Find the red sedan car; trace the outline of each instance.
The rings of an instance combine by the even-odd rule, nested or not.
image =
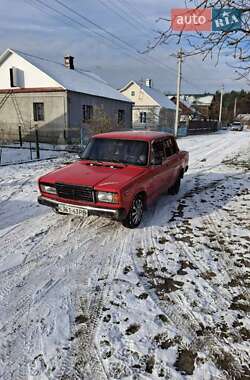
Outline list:
[[[129,228],[135,228],[140,224],[145,208],[151,203],[162,193],[167,191],[171,194],[176,194],[179,190],[181,180],[188,167],[188,152],[180,151],[174,137],[168,133],[147,131],[128,131],[126,132],[113,132],[95,135],[80,155],[80,160],[76,162],[42,176],[39,180],[39,187],[41,194],[38,199],[38,203],[54,208],[56,212],[64,214],[71,214],[84,217],[90,215],[108,216],[120,221]]]

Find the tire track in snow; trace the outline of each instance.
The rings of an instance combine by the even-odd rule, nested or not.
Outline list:
[[[7,235],[9,240],[3,236],[5,243],[15,249],[22,246],[27,249],[26,266],[17,268],[7,276],[8,280],[13,281],[12,291],[7,293],[6,299],[11,303],[10,309],[16,311],[16,306],[21,307],[14,319],[9,321],[5,326],[6,330],[0,332],[4,339],[0,344],[5,346],[1,352],[5,354],[4,363],[0,362],[0,367],[8,365],[7,373],[10,379],[23,378],[29,373],[27,369],[34,358],[39,357],[36,347],[41,346],[42,357],[47,367],[40,370],[41,376],[48,376],[48,370],[51,366],[46,348],[47,337],[42,328],[36,329],[37,325],[42,326],[41,320],[44,319],[53,336],[53,323],[60,312],[68,317],[69,325],[72,326],[76,317],[81,305],[79,300],[82,295],[84,308],[91,317],[90,328],[86,332],[86,340],[83,344],[89,349],[89,355],[82,358],[89,363],[89,378],[105,378],[105,374],[95,342],[95,333],[98,328],[102,314],[102,305],[109,299],[112,282],[119,270],[121,262],[120,253],[125,254],[126,250],[133,252],[134,243],[134,237],[141,241],[145,241],[145,247],[149,242],[147,234],[163,230],[151,226],[151,220],[146,221],[144,228],[132,233],[123,230],[123,228],[113,223],[92,218],[82,222],[78,220],[60,216],[52,218],[49,229],[40,236],[38,235],[32,243],[32,229],[39,233],[42,229],[42,225],[47,224],[46,218],[51,218],[50,213],[45,217],[35,216],[30,223],[25,222],[19,223],[20,228],[9,231]],[[61,359],[56,360],[56,371],[59,377],[65,375],[73,362],[73,344],[71,349],[63,351],[62,347],[66,341],[57,345]],[[15,290],[15,284],[20,284],[19,276],[24,274],[31,289],[27,291],[27,284]],[[77,372],[70,372],[70,379],[79,378]],[[175,197],[170,205],[170,212],[174,207]],[[67,312],[61,309],[65,300]],[[20,300],[17,306],[16,298],[20,293]],[[31,262],[33,258],[36,264],[33,269]],[[24,241],[19,241],[20,236],[25,237]],[[119,246],[124,238],[124,247]],[[99,291],[95,292],[97,286],[101,286]],[[202,166],[197,159],[197,167]],[[98,282],[97,277],[105,278]],[[28,353],[22,353],[27,347]],[[192,182],[185,187],[193,186]],[[79,350],[75,350],[76,354],[79,355]],[[169,211],[169,205],[164,208]],[[159,263],[158,258],[156,258],[157,266]],[[34,295],[37,295],[33,304]],[[224,149],[229,145],[225,143]],[[55,377],[54,371],[51,376]],[[18,239],[15,234],[19,234]],[[51,288],[47,286],[51,283]]]
[[[47,238],[47,233],[50,231],[52,234],[63,226],[63,221],[60,221],[55,225],[52,224],[53,222],[44,229],[42,226],[46,219],[46,217],[42,217],[38,222],[40,226],[38,230],[34,231],[31,227],[30,229],[33,233],[29,237],[25,236],[23,241],[18,239],[16,242],[17,246],[11,248],[11,256],[13,251],[19,250],[19,246],[20,244],[22,249],[23,247],[26,254],[23,258],[21,263],[12,267],[7,269],[0,272],[1,276],[0,283],[0,298],[5,298],[9,293],[12,290],[16,287],[20,287],[20,283],[23,282],[22,278],[25,278],[26,274],[34,270],[37,265],[37,261],[38,257],[33,255],[33,251],[35,251],[38,245],[42,245],[43,241]],[[4,239],[0,247],[3,249],[4,244],[5,240]],[[19,231],[15,229],[15,235],[19,235]],[[20,231],[23,227],[19,224]],[[13,232],[13,228],[9,233],[9,234]],[[50,244],[50,249],[54,246]],[[48,260],[45,256],[43,260]],[[28,229],[30,224],[29,222],[27,227]],[[44,248],[44,252],[46,252],[46,248]],[[41,262],[38,264],[41,265]]]
[[[208,346],[211,354],[214,347],[219,348],[223,353],[224,347],[224,338],[220,336],[221,330],[217,329],[219,334],[201,335],[197,336],[196,332],[201,329],[200,321],[193,312],[191,305],[192,299],[187,299],[185,294],[179,299],[179,293],[183,292],[176,290],[176,293],[170,293],[169,297],[176,305],[169,304],[168,301],[162,302],[158,299],[145,278],[138,276],[138,278],[151,298],[167,317],[171,322],[171,326],[177,326],[178,334],[187,337],[191,340],[191,346],[194,351],[202,350],[204,346]],[[195,236],[197,241],[202,238],[203,234],[211,232],[215,237],[216,245],[220,252],[218,255],[219,277],[224,279],[230,279],[233,273],[237,272],[237,276],[241,277],[245,274],[244,270],[236,268],[227,253],[227,244],[222,244],[220,240],[221,232],[218,228],[217,223],[218,215],[228,222],[228,216],[222,207],[222,211],[214,211],[208,215],[201,215],[199,218],[205,233],[200,232],[200,237]],[[206,293],[210,298],[210,306],[216,311],[221,309],[221,303],[225,303],[223,310],[229,309],[235,292],[233,289],[222,289],[212,282],[206,282]],[[174,249],[179,255],[178,259],[187,259],[196,266],[196,271],[202,274],[211,271],[211,267],[209,262],[206,263],[202,258],[196,255],[193,248],[187,247],[186,243],[182,243],[172,238],[171,243],[175,245],[176,249]],[[151,247],[156,247],[156,249],[147,259],[147,265],[151,264],[153,268],[160,268],[165,265],[159,261],[157,249],[159,249],[153,235],[159,233],[163,235],[167,232],[162,228],[155,229],[151,228],[151,231],[141,238],[141,243],[139,247],[144,248],[144,252]],[[238,173],[234,176],[229,176],[225,175],[223,179],[215,183],[211,188],[225,184],[225,187],[232,189],[231,185],[234,178],[239,180],[246,174]],[[183,214],[177,221],[172,223],[171,228],[175,222],[176,233],[182,235],[182,229],[179,227],[185,218],[185,208]],[[137,273],[142,270],[141,259],[132,256]],[[183,309],[189,317],[188,321],[183,317],[182,319]],[[227,202],[232,198],[232,194],[225,195]],[[239,348],[243,357],[245,349]],[[216,194],[220,193],[224,194],[223,190],[217,190]],[[241,294],[246,296],[246,292],[242,289]],[[235,183],[235,193],[239,184]],[[225,291],[230,294],[225,298]],[[206,186],[202,191],[206,191]]]
[[[72,349],[75,356],[72,367],[76,370],[75,374],[80,378],[97,380],[106,378],[106,373],[99,353],[95,343],[95,333],[103,312],[103,304],[108,302],[111,287],[122,261],[123,254],[126,250],[128,242],[125,240],[121,247],[119,239],[122,232],[120,225],[116,230],[115,234],[110,240],[110,234],[108,230],[107,233],[106,240],[103,244],[104,254],[109,250],[109,246],[112,240],[119,244],[114,247],[114,251],[111,256],[107,256],[105,261],[99,269],[94,278],[96,280],[91,284],[93,291],[92,296],[87,295],[81,297],[81,301],[78,305],[78,309],[79,313],[84,312],[87,317],[86,323],[80,324],[80,332],[76,328],[77,339],[74,341]],[[66,372],[67,376],[74,377],[74,372]]]
[[[27,314],[29,309],[31,305],[33,306],[34,302],[32,301],[34,294],[37,294],[37,284],[35,284],[32,288],[32,283],[30,280],[28,290],[26,290],[26,294],[20,298],[16,306],[14,306],[15,309],[10,313],[11,317],[11,320],[6,321],[6,324],[15,328],[16,321],[20,320],[22,316]],[[19,272],[18,272],[12,281],[11,288],[14,288]],[[35,269],[30,267],[28,269],[27,266],[27,261],[26,263],[26,271],[27,269],[30,271]],[[54,229],[58,228],[60,229],[62,227],[59,223]],[[7,306],[9,302],[8,297],[6,300],[5,306]],[[40,302],[43,297],[41,293],[40,295]],[[23,270],[23,266],[18,268],[21,270],[22,272]],[[34,246],[32,245],[31,249],[34,249]],[[69,234],[73,232],[69,230]],[[20,355],[20,351],[17,355],[18,356]],[[57,281],[61,280],[59,278]],[[17,268],[15,268],[15,272],[16,270]],[[47,265],[47,263],[44,264]],[[23,365],[26,366],[26,364]],[[55,232],[54,230],[53,233]],[[19,359],[20,361],[20,356]],[[23,366],[22,364],[21,367]],[[20,370],[22,373],[21,369]]]
[[[41,267],[41,263],[39,263],[39,271],[44,270],[46,266],[51,267],[50,266],[60,272],[60,268],[70,276],[72,269],[77,268],[77,263],[84,262],[86,259],[87,251],[92,252],[92,262],[91,260],[87,262],[87,267],[79,269],[76,274],[76,280],[80,279],[80,276],[86,279],[80,282],[83,286],[87,286],[89,272],[95,268],[97,264],[99,264],[99,273],[96,275],[105,275],[108,279],[108,283],[111,282],[115,272],[113,268],[119,266],[119,261],[121,257],[119,253],[120,247],[120,238],[118,229],[118,236],[114,235],[113,239],[110,239],[110,226],[106,223],[98,223],[101,228],[106,229],[106,235],[104,244],[99,241],[100,245],[102,245],[104,249],[104,254],[109,253],[109,255],[101,257],[100,256],[103,252],[95,253],[96,244],[98,247],[98,241],[94,237],[98,226],[94,225],[93,230],[94,236],[90,239],[91,233],[87,232],[87,238],[82,239],[82,233],[79,234],[79,226],[81,226],[82,222],[73,221],[69,226],[67,237],[58,242],[58,236],[55,237],[57,243],[53,245],[53,237],[55,231],[46,234],[51,236],[50,242],[55,250],[54,255],[60,252],[62,247],[68,254],[64,257],[51,263],[50,262]],[[29,292],[24,295],[19,302],[18,309],[13,316],[12,321],[8,321],[8,325],[15,328],[15,322],[21,319],[21,314],[27,315],[29,311],[35,308],[36,304],[41,302],[51,289],[41,292],[36,283],[34,287],[32,287],[32,277],[29,280]],[[99,318],[103,299],[108,299],[100,293],[88,301],[90,304],[89,312],[93,323],[93,328],[95,328]],[[110,240],[114,239],[118,245],[117,246],[117,252],[113,252],[110,256],[109,249]],[[27,372],[27,362],[23,356],[21,368],[20,366],[19,374],[21,374],[25,367]],[[19,361],[21,360],[20,356],[20,352],[14,353],[14,348],[12,354],[12,358],[14,357]],[[36,249],[44,250],[44,242],[40,241],[38,245],[36,245]],[[71,226],[73,222],[77,224],[74,232]],[[98,365],[96,361],[92,370],[93,372],[95,367],[97,372]],[[58,282],[61,278],[57,279],[54,275],[54,282]],[[60,230],[63,226],[56,226],[55,228]],[[96,261],[96,255],[99,257],[98,263]],[[27,328],[28,332],[31,330],[31,326]],[[106,261],[106,264],[103,263],[103,257]],[[64,271],[66,266],[69,271]],[[29,341],[29,347],[33,345]],[[67,363],[67,355],[64,356]],[[102,234],[101,241],[105,235]],[[82,254],[82,249],[84,248],[84,254]],[[62,368],[68,366],[63,364]],[[95,352],[93,347],[91,352]],[[97,355],[92,355],[92,359]],[[13,360],[8,358],[8,362]],[[72,250],[72,242],[74,243],[73,248]],[[17,351],[21,350],[19,346]],[[106,294],[104,290],[102,294]],[[88,340],[92,342],[92,338]],[[34,250],[33,245],[31,250]],[[36,337],[36,340],[41,338]],[[16,358],[19,354],[19,359]],[[79,253],[81,257],[79,260]],[[39,277],[37,273],[36,278]],[[24,327],[23,334],[25,334]]]

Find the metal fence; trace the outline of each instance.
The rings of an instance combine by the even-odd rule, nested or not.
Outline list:
[[[190,120],[189,123],[187,133],[189,135],[210,133],[214,132],[218,130],[218,122],[216,121],[206,121],[194,120]]]
[[[3,144],[11,142],[12,143],[19,143],[21,146],[23,142],[36,142],[37,140],[41,143],[45,143],[57,145],[68,144],[80,144],[85,137],[84,131],[80,128],[76,128],[64,129],[43,127],[41,128],[28,128],[24,126],[19,125],[11,126],[11,128],[4,128],[0,126],[0,143]]]
[[[50,126],[35,128],[30,128],[26,125],[15,125],[10,123],[6,126],[0,126],[0,149],[5,147],[5,153],[7,148],[20,148],[29,150],[31,159],[39,159],[45,154],[41,154],[41,151],[63,151],[72,153],[76,153],[83,149],[86,145],[91,135],[112,130],[111,127],[92,126],[78,127],[71,127],[67,129],[59,128],[58,127],[54,128]],[[123,126],[118,126],[115,130],[124,130]]]
[[[218,130],[218,122],[216,121],[208,121],[192,120],[187,123],[180,123],[178,130],[177,136],[179,137],[183,137],[188,135],[203,134],[210,133],[214,132]],[[136,123],[132,125],[135,129],[142,130],[146,130],[163,131],[172,134],[175,134],[174,127],[162,127],[154,125],[150,125],[150,123],[140,124],[142,123],[136,124]]]
[[[0,127],[0,165],[17,162],[23,162],[55,157],[62,153],[68,152],[73,153],[79,152],[88,141],[88,137],[83,133],[84,131],[79,128],[73,128],[67,131],[62,129],[42,128],[26,128],[20,125],[8,129]]]
[[[65,146],[69,147],[86,145],[87,141],[92,134],[102,132],[106,132],[107,130],[101,128],[92,130],[84,127],[71,127],[67,129],[47,127],[33,128],[28,128],[27,126],[17,125],[13,125],[2,127],[0,123],[0,145],[17,144],[22,147],[24,143],[31,143],[35,145],[38,150],[40,144],[48,144],[58,146]],[[183,136],[192,134],[207,133],[213,132],[218,130],[218,123],[215,121],[207,121],[191,120],[188,126],[178,128],[178,136]],[[159,130],[165,131],[170,133],[174,133],[174,128],[160,128]],[[158,130],[155,126],[149,126],[142,128],[144,129]],[[137,127],[136,129],[142,129]]]

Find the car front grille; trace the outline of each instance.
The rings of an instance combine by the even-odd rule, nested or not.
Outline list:
[[[56,184],[56,189],[58,196],[62,198],[76,200],[80,200],[88,202],[94,202],[94,192],[92,188],[90,187],[75,185],[71,185],[59,183]]]

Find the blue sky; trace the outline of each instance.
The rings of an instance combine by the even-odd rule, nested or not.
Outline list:
[[[59,0],[83,16],[88,18],[126,42],[126,45],[106,34],[79,16],[62,7],[56,0],[1,0],[0,5],[1,16],[0,37],[0,52],[9,47],[58,61],[63,61],[64,54],[72,54],[75,58],[75,65],[81,68],[93,71],[105,79],[117,89],[125,84],[131,79],[138,80],[149,77],[153,79],[154,86],[165,91],[174,92],[176,87],[176,61],[173,55],[179,47],[174,44],[161,46],[147,55],[136,54],[136,50],[143,51],[147,46],[157,35],[157,31],[165,29],[167,25],[166,21],[156,22],[157,18],[168,18],[172,7],[185,7],[184,0]],[[226,90],[249,88],[244,81],[235,81],[236,76],[233,70],[228,65],[232,60],[224,55],[217,66],[210,59],[203,63],[199,57],[186,57],[183,67],[183,75],[185,80],[182,85],[182,92],[192,92],[215,91],[224,84]],[[70,19],[47,8],[43,3],[67,15]],[[107,40],[99,35],[105,36]]]

